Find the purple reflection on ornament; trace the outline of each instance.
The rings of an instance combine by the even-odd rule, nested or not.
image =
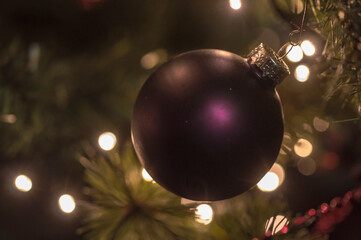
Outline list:
[[[234,126],[236,115],[235,107],[230,101],[226,99],[222,99],[218,98],[219,99],[213,99],[209,101],[208,102],[205,107],[205,110],[203,116],[203,120],[206,124],[206,127],[210,130],[218,133],[224,131],[228,132]]]
[[[211,115],[212,115],[211,119],[215,124],[223,126],[229,124],[229,123],[231,120],[231,112],[230,107],[223,103],[217,103],[212,106],[211,107]]]

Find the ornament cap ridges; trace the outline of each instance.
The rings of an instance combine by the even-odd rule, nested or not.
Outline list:
[[[273,49],[262,43],[251,51],[249,55],[247,60],[250,65],[257,67],[261,72],[263,77],[270,79],[272,81],[273,87],[281,83],[285,77],[287,77],[290,73],[289,69],[287,65],[278,55]]]

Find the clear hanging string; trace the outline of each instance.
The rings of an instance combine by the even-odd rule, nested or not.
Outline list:
[[[283,52],[285,48],[289,45],[291,46],[287,52],[278,59],[283,59],[284,57],[288,55],[294,46],[298,46],[301,44],[302,34],[304,26],[305,18],[307,10],[308,0],[305,0],[305,3],[303,11],[303,15],[301,23],[300,28],[292,31],[292,32],[289,33],[289,41],[280,48],[278,52],[278,57]],[[294,41],[293,39],[296,34],[299,34],[297,41]]]

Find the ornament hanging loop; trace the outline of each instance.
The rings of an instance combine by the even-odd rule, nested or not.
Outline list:
[[[305,30],[304,31],[304,26],[305,18],[307,10],[308,0],[305,0],[305,7],[304,7],[302,19],[301,24],[299,29],[294,30],[289,33],[289,38],[288,42],[281,47],[278,52],[279,57],[280,55],[285,49],[289,44],[291,46],[289,50],[283,55],[280,57],[279,58],[279,59],[283,59],[286,55],[287,56],[294,46],[299,46],[301,43],[302,38],[302,34]],[[296,39],[295,35],[299,37]]]
[[[301,31],[306,31],[302,29],[303,30],[293,30],[289,35],[289,39],[288,44],[290,44],[292,46],[297,46],[301,44]]]

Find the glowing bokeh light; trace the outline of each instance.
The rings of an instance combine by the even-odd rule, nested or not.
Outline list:
[[[283,229],[283,228],[287,226],[289,222],[288,219],[281,215],[277,215],[276,217],[272,217],[266,221],[265,228],[265,232],[271,232],[272,236],[273,235],[277,233]]]
[[[314,160],[311,158],[303,158],[305,159],[300,159],[297,164],[298,171],[302,174],[306,176],[309,176],[315,173],[316,171],[317,166],[315,160]]]
[[[323,214],[328,212],[329,209],[329,205],[326,203],[322,203],[320,207],[321,213],[323,213]]]
[[[342,20],[344,20],[345,16],[345,12],[343,11],[339,11],[338,13],[338,17]]]
[[[16,177],[15,181],[15,185],[18,190],[23,192],[27,192],[31,190],[32,186],[32,182],[30,178],[24,175],[20,175]]]
[[[274,165],[272,167],[269,172],[273,172],[274,173],[278,176],[279,182],[279,186],[283,183],[285,176],[285,172],[283,168],[280,164],[276,163],[274,163]]]
[[[196,221],[205,225],[209,224],[212,221],[213,217],[213,210],[210,205],[206,204],[202,204],[198,206],[197,207],[195,212],[196,216]]]
[[[76,206],[74,199],[71,195],[65,194],[59,198],[59,199],[58,203],[61,210],[66,213],[70,213],[73,212]]]
[[[276,173],[272,172],[267,172],[264,177],[257,183],[257,186],[261,191],[268,192],[274,191],[279,185],[280,181],[279,178]]]
[[[15,115],[11,114],[3,114],[5,115],[0,115],[0,121],[1,121],[12,124],[16,122],[17,119]]]
[[[294,148],[294,150],[297,155],[301,157],[307,157],[312,153],[313,147],[311,143],[308,140],[301,138],[295,143]]]
[[[308,67],[304,65],[300,65],[295,69],[295,73],[294,74],[296,79],[300,82],[304,82],[308,80],[310,73],[310,71]]]
[[[241,0],[229,0],[230,6],[232,9],[237,10],[241,8],[242,7],[242,3]]]
[[[287,58],[292,62],[298,62],[302,60],[303,58],[303,52],[301,47],[299,46],[293,46],[289,45],[286,50],[287,53],[288,51]],[[292,48],[290,51],[291,46]]]
[[[336,197],[332,199],[330,203],[330,207],[333,208],[340,207],[342,206],[341,201],[342,203],[342,199],[340,197]]]
[[[155,50],[144,55],[141,59],[140,63],[143,68],[149,70],[147,69],[152,69],[154,67],[159,63],[160,59],[159,55]]]
[[[291,11],[294,13],[299,14],[303,11],[304,5],[302,1],[303,0],[291,0],[290,4],[291,6]]]
[[[306,40],[301,43],[301,47],[305,55],[310,56],[314,55],[316,51],[316,49],[314,45],[308,40]]]
[[[330,124],[329,122],[320,118],[316,117],[314,117],[313,121],[313,125],[316,131],[320,132],[324,132],[329,128]]]
[[[143,168],[142,172],[142,176],[144,180],[148,182],[152,182],[153,180],[153,179],[145,169]]]
[[[105,132],[99,136],[98,143],[101,148],[106,151],[109,151],[113,149],[116,144],[116,137],[113,133],[109,132]]]

